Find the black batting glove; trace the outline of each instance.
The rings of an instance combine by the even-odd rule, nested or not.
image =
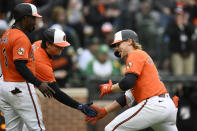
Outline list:
[[[94,104],[92,103],[88,104],[79,104],[79,105],[77,109],[84,113],[86,116],[91,117],[95,117],[97,115],[97,111],[90,107],[90,105]]]

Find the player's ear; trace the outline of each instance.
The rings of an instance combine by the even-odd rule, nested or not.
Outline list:
[[[133,41],[130,39],[128,39],[129,45],[133,45],[132,44]]]
[[[50,43],[46,41],[46,47],[49,47],[51,44]]]

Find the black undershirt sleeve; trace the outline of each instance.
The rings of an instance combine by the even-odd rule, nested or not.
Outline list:
[[[126,74],[124,78],[119,82],[119,86],[121,90],[122,89],[124,91],[128,90],[129,89],[133,88],[133,86],[134,86],[136,81],[138,77],[136,74],[132,73],[127,73],[129,74]]]
[[[33,74],[26,65],[27,61],[28,60],[16,60],[14,61],[15,67],[16,69],[19,73],[24,79],[38,87],[39,87],[42,82],[33,75]]]
[[[122,107],[126,106],[126,97],[124,93],[123,95],[122,95],[117,99],[116,100]]]
[[[63,104],[71,107],[77,109],[80,103],[76,101],[70,97],[65,93],[60,90],[56,83],[57,82],[52,82],[54,83],[50,83],[49,86],[55,91],[55,95],[54,93],[53,96],[55,99]]]

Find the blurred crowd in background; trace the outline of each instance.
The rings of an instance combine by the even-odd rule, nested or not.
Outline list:
[[[144,50],[150,54],[159,70],[159,74],[170,75],[195,75],[197,71],[196,67],[197,65],[196,49],[197,45],[197,0],[0,0],[0,37],[13,23],[12,14],[12,10],[16,4],[23,2],[27,2],[35,4],[43,18],[37,19],[35,30],[29,37],[32,43],[41,39],[43,31],[47,28],[58,28],[63,30],[66,34],[66,39],[70,42],[72,46],[64,49],[62,55],[54,58],[55,60],[53,64],[54,74],[60,87],[84,87],[86,79],[93,76],[97,76],[99,78],[108,78],[112,76],[121,76],[125,71],[124,63],[114,56],[112,49],[108,46],[113,42],[113,33],[123,29],[131,29],[137,32],[141,43]],[[179,87],[181,85],[178,84],[175,86]]]
[[[35,4],[38,8],[40,14],[44,17],[41,19],[37,19],[35,30],[29,37],[32,43],[41,39],[43,30],[47,28],[58,28],[63,30],[67,36],[67,41],[71,42],[71,47],[65,49],[60,57],[55,57],[54,65],[53,67],[55,70],[54,74],[58,82],[61,87],[72,86],[83,86],[86,78],[93,75],[103,78],[116,75],[120,75],[124,73],[124,64],[114,56],[113,52],[108,45],[112,43],[114,31],[115,32],[122,29],[131,29],[137,32],[144,50],[150,54],[158,67],[161,74],[186,75],[191,75],[195,74],[195,66],[197,38],[197,0],[106,0],[27,0],[0,0],[0,26],[1,34],[9,28],[9,25],[13,24],[12,15],[12,10],[17,3],[24,2],[29,2]]]

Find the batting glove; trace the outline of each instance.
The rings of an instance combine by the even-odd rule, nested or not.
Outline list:
[[[111,93],[112,83],[111,79],[110,81],[109,79],[109,83],[105,84],[101,84],[99,87],[101,92],[100,98],[102,99],[102,97],[106,94],[107,94]]]
[[[92,105],[92,103],[88,104],[79,104],[78,108],[77,109],[84,113],[86,116],[91,117],[95,117],[97,115],[97,111],[91,108],[90,105]]]
[[[178,108],[179,98],[178,96],[174,96],[172,99],[174,103],[176,108]]]
[[[88,123],[92,122],[92,125],[96,124],[99,119],[101,119],[107,115],[107,113],[105,109],[106,108],[99,108],[98,106],[92,105],[90,106],[97,111],[97,116],[95,117],[88,117],[87,115],[86,120]]]

